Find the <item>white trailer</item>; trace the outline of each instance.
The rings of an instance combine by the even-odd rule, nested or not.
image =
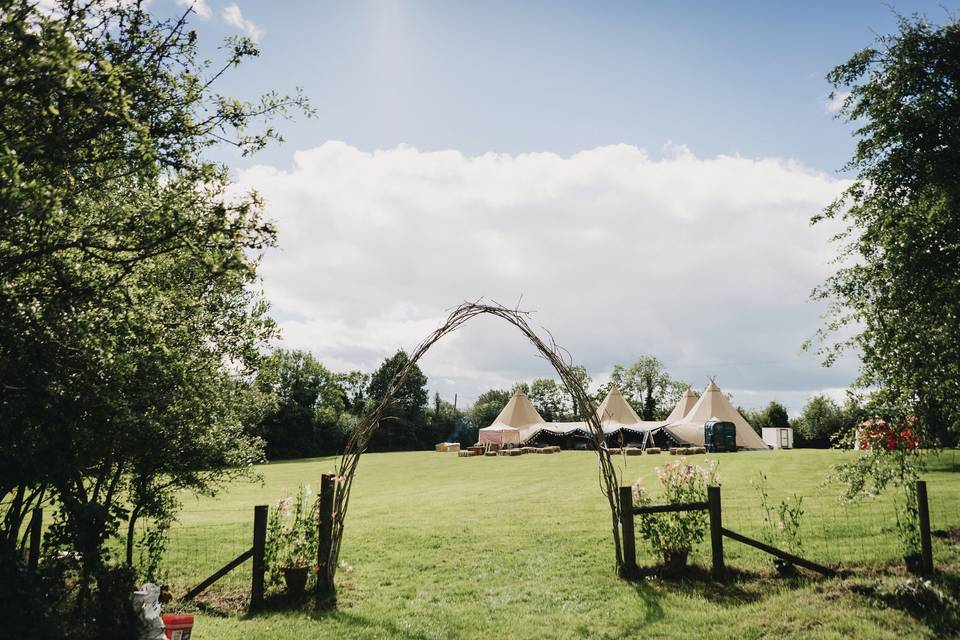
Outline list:
[[[793,449],[793,429],[785,427],[771,427],[773,428],[764,427],[762,430],[762,439],[771,449]]]

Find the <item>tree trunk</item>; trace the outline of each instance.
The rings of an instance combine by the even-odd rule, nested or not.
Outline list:
[[[141,506],[138,505],[133,508],[130,514],[127,528],[126,547],[126,565],[132,567],[133,565],[133,553],[135,533],[135,526],[141,511]]]

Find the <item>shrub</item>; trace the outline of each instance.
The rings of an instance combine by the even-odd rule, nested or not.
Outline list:
[[[680,557],[684,559],[695,544],[703,540],[707,523],[706,511],[686,511],[671,513],[645,514],[639,517],[639,529],[641,537],[648,542],[654,553],[660,555],[669,566]],[[720,483],[716,461],[705,460],[705,466],[689,464],[684,457],[675,462],[669,463],[655,469],[661,490],[657,497],[659,501],[669,504],[676,504],[707,501],[707,486]],[[633,485],[634,504],[649,505],[654,502],[654,496],[642,486],[642,478]]]
[[[897,530],[904,557],[908,563],[920,553],[920,539],[916,482],[926,467],[926,460],[920,439],[913,428],[916,419],[912,416],[901,419],[874,419],[861,422],[856,432],[848,438],[848,444],[859,444],[861,455],[854,461],[835,466],[831,479],[837,480],[846,485],[842,497],[850,501],[876,496],[889,487],[893,487]]]

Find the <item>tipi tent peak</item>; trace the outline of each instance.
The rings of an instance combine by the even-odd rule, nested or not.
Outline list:
[[[678,422],[682,421],[695,405],[698,399],[697,394],[689,387],[687,387],[666,419],[666,423]]]
[[[544,423],[544,419],[540,415],[528,397],[519,390],[517,390],[493,422],[491,426],[502,425],[513,427],[519,429],[532,425]]]
[[[641,419],[630,404],[626,400],[617,387],[612,386],[596,412],[601,422],[611,422],[619,424],[633,424],[641,422]]]

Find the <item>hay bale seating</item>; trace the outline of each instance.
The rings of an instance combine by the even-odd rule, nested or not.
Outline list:
[[[642,455],[643,451],[642,449],[634,447],[624,449],[627,456],[637,456]]]
[[[497,455],[497,451],[491,450],[490,451],[486,451],[484,455],[489,457],[491,456],[495,456]]]
[[[620,448],[611,448],[608,450],[611,455],[618,455],[622,453],[622,449]]]
[[[707,452],[706,448],[704,447],[694,447],[692,450],[692,454],[706,454]]]
[[[460,450],[458,453],[458,457],[476,457],[477,453],[471,450]]]
[[[649,455],[657,455],[661,454],[661,449],[657,447],[648,447],[645,452]]]

